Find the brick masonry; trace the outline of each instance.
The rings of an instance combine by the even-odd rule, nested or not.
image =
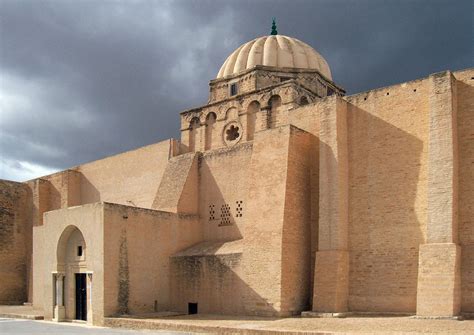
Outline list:
[[[53,318],[53,274],[66,272],[66,318],[74,318],[71,275],[76,271],[89,274],[90,323],[102,325],[104,318],[122,313],[187,312],[189,303],[197,303],[200,313],[290,316],[309,310],[325,313],[354,312],[400,312],[432,317],[447,317],[474,311],[474,69],[439,73],[421,79],[344,97],[342,89],[327,97],[320,85],[332,84],[311,73],[294,73],[293,79],[280,81],[287,72],[259,68],[227,80],[212,82],[210,104],[181,113],[181,141],[168,140],[23,183],[0,181],[0,281],[1,303],[32,301],[36,308],[44,309],[47,320]],[[66,257],[81,239],[85,245],[85,258],[80,261]],[[242,91],[235,97],[229,97],[227,84],[236,79]]]
[[[21,303],[27,300],[27,289],[29,273],[28,265],[30,248],[27,247],[31,244],[31,228],[28,218],[28,208],[30,200],[29,196],[28,187],[24,184],[0,180],[0,304],[16,304]]]

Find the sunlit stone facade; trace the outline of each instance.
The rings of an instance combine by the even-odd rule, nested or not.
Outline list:
[[[170,311],[184,313],[284,316],[318,313],[387,312],[415,314],[424,317],[451,317],[474,312],[474,69],[440,72],[421,79],[348,96],[332,77],[327,61],[304,42],[274,34],[248,42],[231,54],[210,84],[209,104],[181,112],[181,140],[171,139],[22,183],[0,180],[0,304],[30,302],[43,311],[47,319],[61,320],[84,319],[99,326],[109,316]]]

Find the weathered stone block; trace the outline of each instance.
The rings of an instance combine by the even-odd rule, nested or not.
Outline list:
[[[349,255],[348,251],[329,250],[327,251],[318,251],[316,254],[315,279],[314,284],[313,307],[313,311],[330,313],[341,312],[345,312],[348,310],[347,305],[348,293]]]
[[[460,286],[461,282],[460,271],[461,250],[459,246],[453,243],[433,243],[420,246],[418,283],[417,306],[417,316],[430,316],[449,317],[458,315],[460,311],[461,293]]]

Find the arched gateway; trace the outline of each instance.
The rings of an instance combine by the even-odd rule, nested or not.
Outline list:
[[[90,314],[91,301],[92,273],[87,270],[87,247],[82,233],[77,227],[72,225],[65,228],[58,242],[57,251],[57,271],[53,273],[54,311],[54,320],[58,321],[67,320],[80,320],[87,321]]]

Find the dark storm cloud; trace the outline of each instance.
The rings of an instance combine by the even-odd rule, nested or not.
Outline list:
[[[208,80],[213,78],[229,53],[246,41],[269,33],[271,16],[276,16],[279,33],[299,38],[316,48],[329,62],[335,81],[352,93],[413,79],[446,69],[455,70],[472,66],[473,52],[473,1],[465,1],[172,1],[14,1],[0,0],[0,177],[18,179],[35,176],[51,169],[61,169],[171,137],[179,138],[179,111],[203,104],[207,101]]]

